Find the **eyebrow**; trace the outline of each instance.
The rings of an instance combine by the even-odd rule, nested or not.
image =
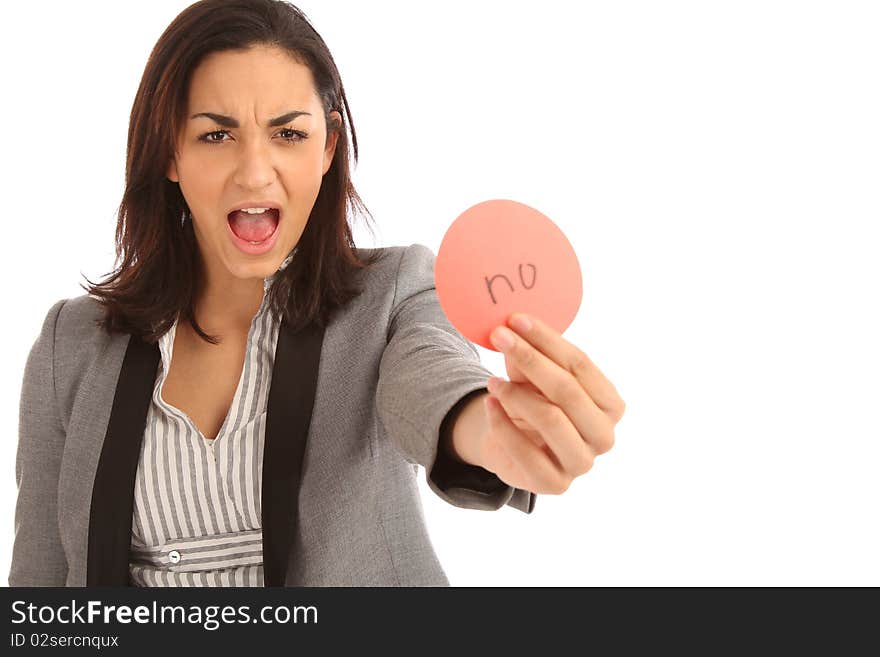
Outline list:
[[[239,122],[234,118],[210,112],[200,112],[190,117],[190,119],[195,119],[201,117],[205,117],[211,119],[222,126],[230,128],[239,128]],[[307,112],[297,110],[293,110],[270,120],[269,127],[275,127],[286,123],[301,115],[305,115],[312,116]]]

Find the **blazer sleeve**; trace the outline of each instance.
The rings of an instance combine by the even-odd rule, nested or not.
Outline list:
[[[32,347],[27,358],[20,399],[19,434],[15,470],[18,493],[14,516],[14,538],[10,573],[8,577],[9,586],[65,586],[68,568],[59,533],[57,500],[60,467],[65,438],[65,433],[58,413],[53,366],[56,323],[66,299],[55,303],[48,312],[39,335]]]
[[[377,413],[386,433],[409,462],[424,467],[429,488],[445,501],[457,507],[495,511],[506,504],[525,513],[532,513],[536,498],[535,493],[510,486],[486,469],[457,461],[438,451],[439,437],[470,397],[486,390],[486,381],[493,373],[482,365],[474,345],[462,336],[446,317],[439,303],[434,282],[434,254],[427,246],[414,244],[403,249],[397,272],[386,346],[381,359],[377,395]]]

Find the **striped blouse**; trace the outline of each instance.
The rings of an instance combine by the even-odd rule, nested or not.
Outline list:
[[[268,310],[268,289],[277,272],[264,280],[263,300],[249,327],[243,369],[230,409],[215,439],[206,439],[187,414],[166,402],[161,393],[171,360],[177,322],[159,339],[160,362],[150,404],[136,476],[129,565],[130,585],[140,586],[264,586],[262,550],[261,505],[262,465],[268,395],[280,322]],[[292,254],[280,266],[278,272],[291,262]]]

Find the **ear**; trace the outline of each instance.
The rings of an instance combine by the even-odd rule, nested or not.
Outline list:
[[[172,158],[165,176],[172,182],[179,182],[179,177],[177,173],[176,164],[175,160]]]
[[[335,123],[338,129],[328,134],[325,147],[323,169],[322,175],[328,171],[332,163],[338,138],[339,132],[338,130],[342,129],[342,124],[340,112],[334,111],[329,114],[331,123]]]

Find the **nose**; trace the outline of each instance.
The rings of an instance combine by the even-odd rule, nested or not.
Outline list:
[[[234,177],[234,182],[242,188],[255,189],[261,189],[271,184],[275,178],[274,165],[272,161],[269,144],[262,143],[258,140],[252,140],[240,149]]]

